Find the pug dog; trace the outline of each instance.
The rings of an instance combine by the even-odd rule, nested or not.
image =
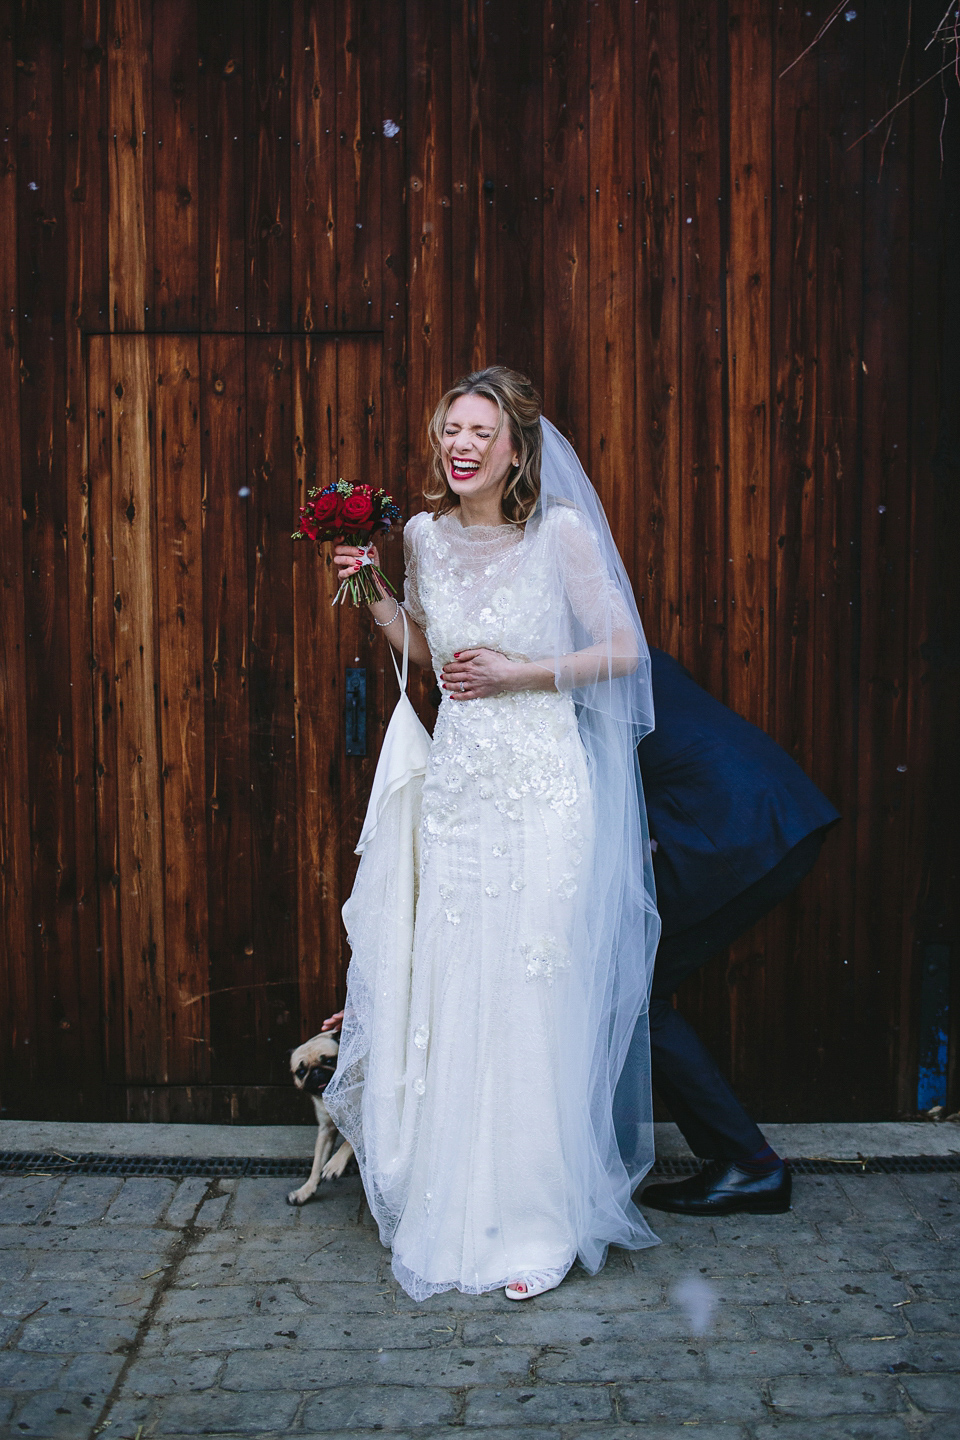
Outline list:
[[[297,1206],[305,1204],[315,1193],[320,1182],[342,1177],[354,1153],[351,1145],[345,1140],[332,1155],[337,1131],[323,1101],[323,1094],[336,1069],[340,1041],[335,1034],[321,1032],[297,1048],[291,1055],[290,1064],[295,1086],[312,1098],[318,1125],[318,1131],[311,1172],[305,1184],[287,1194],[287,1203]]]

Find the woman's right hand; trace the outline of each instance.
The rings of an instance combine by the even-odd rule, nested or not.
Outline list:
[[[364,553],[359,547],[339,544],[335,548],[333,553],[334,561],[338,571],[338,584],[342,582],[358,572],[361,567]],[[372,546],[368,552],[373,564],[379,568],[380,560],[376,547]]]

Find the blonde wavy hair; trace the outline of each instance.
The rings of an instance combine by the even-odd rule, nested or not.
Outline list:
[[[479,395],[497,405],[499,419],[489,445],[494,445],[506,423],[520,462],[511,469],[502,495],[501,506],[504,519],[511,524],[523,525],[531,515],[539,499],[542,442],[540,397],[530,380],[523,374],[503,366],[490,366],[462,377],[441,399],[430,421],[428,432],[433,453],[429,477],[423,493],[435,519],[459,507],[460,499],[449,486],[442,460],[442,437],[448,413],[455,400],[465,395]]]

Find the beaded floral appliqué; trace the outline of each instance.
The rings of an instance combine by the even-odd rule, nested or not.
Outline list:
[[[526,979],[531,980],[543,979],[551,986],[559,972],[569,969],[570,962],[566,950],[554,936],[547,936],[534,943],[522,943],[520,947],[522,957],[526,962]]]

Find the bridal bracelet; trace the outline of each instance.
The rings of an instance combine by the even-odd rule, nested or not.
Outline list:
[[[384,628],[392,624],[397,618],[400,612],[400,608],[399,599],[396,602],[396,609],[394,614],[389,621],[383,622],[377,621],[374,616],[374,623],[380,628]]]

